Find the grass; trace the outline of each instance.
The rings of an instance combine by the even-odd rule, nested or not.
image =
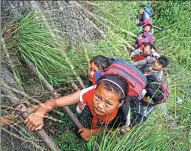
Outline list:
[[[164,80],[169,84],[170,92],[169,99],[166,104],[158,107],[144,124],[134,128],[124,136],[120,136],[117,131],[104,134],[95,138],[100,144],[100,151],[107,151],[125,150],[136,151],[140,150],[145,151],[186,151],[191,149],[191,129],[190,125],[191,111],[189,107],[191,104],[190,96],[191,92],[190,87],[191,82],[190,77],[191,72],[189,71],[191,58],[190,55],[190,28],[188,28],[190,24],[190,1],[180,2],[172,2],[174,1],[164,2],[160,1],[153,4],[155,12],[154,21],[154,25],[163,27],[164,31],[156,31],[155,35],[157,40],[156,45],[159,51],[170,58],[170,65],[165,71],[167,75]],[[45,24],[43,20],[36,20],[35,17],[41,13],[35,13],[33,12],[24,17],[19,21],[15,21],[3,29],[3,35],[12,24],[18,27],[13,37],[5,42],[7,50],[11,53],[15,51],[20,55],[21,59],[27,59],[33,62],[39,70],[54,87],[69,87],[73,81],[80,85],[79,75],[85,77],[89,61],[94,55],[101,54],[111,57],[116,57],[129,60],[129,53],[134,42],[133,38],[136,31],[135,19],[140,4],[147,4],[147,2],[136,2],[132,1],[128,2],[121,2],[113,1],[109,2],[95,2],[98,9],[96,12],[108,27],[108,32],[105,39],[100,40],[99,43],[83,43],[79,50],[74,50],[69,49],[67,40],[57,36],[58,29],[46,30],[39,24]],[[55,141],[62,150],[87,150],[83,143],[77,143],[78,139],[71,132],[66,132],[55,137]],[[63,123],[59,124],[61,128],[66,129],[72,125],[70,119],[66,115],[54,117],[63,121]],[[18,77],[23,81],[27,77],[21,74],[21,69],[15,68]],[[183,103],[179,105],[176,101],[178,96],[183,99]],[[64,94],[71,93],[64,90]],[[94,145],[90,143],[91,149]],[[75,107],[72,106],[73,112]],[[86,77],[82,80],[86,81]],[[173,127],[173,122],[176,125]],[[71,139],[67,140],[69,136]]]

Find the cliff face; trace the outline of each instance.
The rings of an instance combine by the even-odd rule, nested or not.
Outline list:
[[[69,2],[63,1],[4,1],[6,0],[2,1],[1,10],[2,26],[4,26],[6,22],[7,22],[14,19],[22,17],[23,15],[27,15],[29,11],[46,10],[50,10],[50,12],[45,15],[41,16],[43,18],[47,18],[54,17],[55,19],[47,22],[47,28],[55,28],[60,30],[63,37],[64,37],[69,41],[70,47],[74,48],[78,48],[81,42],[85,40],[89,42],[97,40],[101,38],[102,34],[102,29],[103,28],[98,25],[96,25],[95,20],[92,20],[91,12],[88,9],[92,9],[93,8],[90,3],[88,3],[84,2],[80,4],[80,3],[73,1]],[[86,13],[90,12],[90,14]]]
[[[70,2],[62,1],[9,1],[3,0],[1,3],[1,12],[2,28],[10,21],[21,18],[23,16],[27,15],[30,11],[46,10],[50,10],[46,15],[42,15],[39,17],[43,19],[52,18],[56,18],[50,21],[45,24],[45,28],[53,29],[57,29],[61,31],[61,35],[67,40],[68,40],[70,48],[76,49],[77,50],[80,45],[83,41],[90,42],[99,40],[103,35],[103,27],[97,22],[93,19],[91,12],[92,6],[84,2],[79,3],[74,1]],[[20,150],[24,151],[24,150],[28,151],[39,150],[46,150],[45,144],[44,146],[41,141],[40,143],[36,141],[36,145],[29,142],[25,142],[22,138],[23,138],[21,133],[28,133],[28,132],[23,124],[22,128],[18,127],[14,128],[8,127],[7,132],[3,131],[1,136],[3,139],[1,143],[2,149],[7,151]],[[3,67],[1,70],[1,78],[11,86],[20,89],[21,88],[15,87],[19,85],[15,80],[13,75],[10,69],[11,69],[9,64],[6,59],[3,62]],[[7,99],[3,98],[2,105],[7,106],[11,105]],[[36,87],[35,92],[38,86],[34,86]],[[38,148],[39,146],[44,148]]]

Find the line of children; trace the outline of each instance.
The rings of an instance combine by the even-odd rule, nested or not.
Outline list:
[[[161,72],[163,67],[168,66],[168,58],[161,56],[153,57],[154,52],[152,48],[154,46],[149,42],[144,44],[142,48],[142,44],[137,51],[132,52],[132,57],[138,58],[133,61],[142,61],[146,62],[142,67],[138,67],[147,77],[148,83],[144,90],[143,97],[139,97],[137,98],[128,96],[128,88],[129,86],[126,80],[122,77],[118,75],[114,74],[106,74],[99,80],[97,84],[76,92],[72,94],[55,99],[51,99],[40,105],[40,106],[36,112],[29,115],[25,122],[28,128],[33,131],[38,130],[42,128],[44,124],[43,119],[46,113],[57,107],[60,107],[78,103],[77,110],[80,114],[79,119],[84,127],[78,131],[78,132],[83,139],[87,141],[93,136],[103,131],[105,124],[110,128],[115,128],[126,125],[129,126],[130,114],[130,106],[132,109],[133,117],[132,122],[132,126],[133,126],[146,120],[148,116],[152,111],[154,106],[158,104],[164,97],[164,92],[162,86],[160,82],[156,77],[155,71]],[[95,57],[90,61],[90,65],[88,69],[88,78],[90,82],[90,86],[94,74],[98,71],[106,69],[111,63],[108,58],[100,55]],[[148,13],[144,7],[145,13],[142,17],[141,25],[143,25],[144,29],[143,36],[145,31],[149,33],[152,38],[150,26],[142,24],[151,18],[147,19],[147,13]],[[151,102],[148,102],[148,96],[151,100]],[[148,107],[145,112],[145,106]],[[161,80],[161,76],[157,76],[160,77]]]
[[[148,6],[140,6],[139,19],[139,24],[141,27],[143,31],[138,34],[138,38],[135,43],[137,48],[136,50],[131,53],[131,58],[134,57],[132,63],[135,66],[146,75],[147,79],[147,84],[143,92],[143,93],[142,97],[136,98],[133,99],[135,100],[130,100],[130,105],[132,113],[131,126],[138,125],[136,124],[143,123],[147,119],[156,105],[165,102],[167,99],[169,94],[168,91],[168,87],[166,83],[162,81],[163,72],[163,68],[167,66],[169,62],[168,61],[167,57],[163,56],[161,56],[153,49],[152,48],[156,40],[152,29],[152,24],[151,20],[152,8]],[[150,10],[150,14],[149,16],[149,12]],[[146,10],[147,7],[147,12]]]

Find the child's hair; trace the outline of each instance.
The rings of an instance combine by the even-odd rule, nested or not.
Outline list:
[[[152,24],[148,24],[150,23],[146,24],[142,27],[149,26],[151,28],[152,28]]]
[[[146,43],[145,45],[144,43],[144,48],[146,46],[150,46],[151,50],[153,47],[154,46],[150,43]]]
[[[118,75],[112,74],[107,74],[103,76],[99,81],[97,87],[98,87],[100,83],[103,83],[106,89],[106,90],[113,91],[114,91],[120,94],[120,102],[126,97],[128,93],[127,90],[128,92],[128,86],[129,88],[128,84],[124,78]]]
[[[94,57],[90,62],[90,63],[94,62],[94,63],[99,69],[103,70],[109,66],[110,64],[109,59],[104,56],[100,55],[98,55]]]
[[[145,10],[145,5],[140,5],[139,8],[144,8]]]
[[[168,58],[164,56],[160,56],[158,59],[159,63],[163,65],[163,67],[166,67],[169,63]]]
[[[137,36],[142,35],[140,36],[145,37],[144,32],[142,31],[138,33]]]
[[[159,102],[164,98],[162,86],[161,84],[154,75],[148,75],[147,77],[146,75],[148,83],[145,88],[147,92],[146,92],[145,96],[148,97],[150,97],[155,104],[159,104],[157,103]]]

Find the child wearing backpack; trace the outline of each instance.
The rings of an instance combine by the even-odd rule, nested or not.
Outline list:
[[[110,59],[106,57],[101,55],[98,55],[94,57],[90,60],[89,68],[88,66],[87,76],[89,81],[88,82],[88,87],[91,86],[92,86],[92,80],[93,76],[97,71],[101,71],[107,68],[110,64]],[[81,114],[82,111],[86,105],[86,103],[84,102],[79,102],[77,105],[76,110],[77,114]]]
[[[109,59],[107,57],[100,55],[95,56],[93,59],[91,59],[88,69],[87,74],[89,82],[90,83],[89,86],[93,85],[91,84],[93,76],[96,71],[101,71],[108,67],[110,64]]]
[[[153,52],[156,56],[157,54],[160,55],[156,52],[155,51],[153,48],[153,45],[151,43],[147,43],[142,46],[144,47],[141,47],[133,51],[130,56],[131,60],[134,62],[146,59],[146,57],[151,56],[152,56]]]
[[[136,62],[131,63],[135,66],[146,75],[154,75],[157,79],[158,81],[162,80],[163,74],[163,68],[167,66],[169,63],[168,58],[165,56],[160,56],[160,57],[156,59],[157,58],[152,57],[148,57],[144,60],[143,60]]]
[[[138,17],[138,24],[136,25],[141,26],[142,26],[149,23],[150,24],[154,23],[152,21],[152,16],[153,10],[150,6],[146,6],[142,5],[140,7],[139,13],[137,19]]]
[[[142,123],[147,120],[147,119],[155,107],[156,106],[159,104],[164,103],[168,98],[169,93],[167,84],[164,82],[158,81],[155,76],[151,75],[148,75],[147,78],[148,83],[145,88],[145,93],[144,91],[143,97],[136,100],[135,99],[130,101],[130,104],[132,113],[132,117],[131,126],[134,126],[138,124]]]
[[[37,111],[29,115],[25,121],[25,123],[29,129],[33,131],[40,130],[44,125],[43,119],[46,114],[55,108],[75,104],[81,101],[83,101],[87,104],[82,113],[83,117],[79,117],[83,120],[81,124],[84,124],[84,128],[78,130],[78,132],[83,139],[87,141],[93,136],[104,131],[104,124],[112,127],[114,122],[113,120],[117,118],[118,119],[117,115],[118,111],[121,107],[126,110],[126,114],[121,114],[120,118],[121,120],[119,126],[123,126],[126,123],[129,112],[129,105],[127,100],[128,92],[127,94],[128,88],[128,84],[124,78],[120,76],[112,74],[107,74],[100,78],[97,84],[83,90],[72,93],[72,94],[55,99],[51,99],[41,104]]]
[[[153,45],[154,45],[155,40],[152,35],[151,35],[146,31],[138,33],[137,37],[138,35],[138,37],[136,41],[135,42],[135,46],[136,48],[140,48],[144,47],[145,44],[149,43]]]

